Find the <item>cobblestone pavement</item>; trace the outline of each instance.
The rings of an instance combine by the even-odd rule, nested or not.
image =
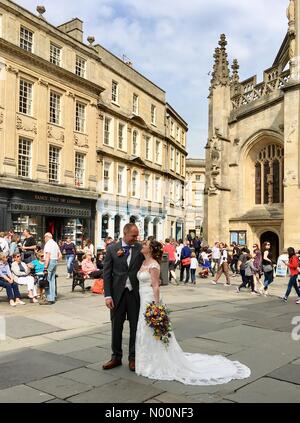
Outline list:
[[[237,360],[249,366],[252,372],[250,378],[215,386],[188,386],[175,382],[155,381],[140,377],[129,371],[126,361],[119,367],[110,371],[102,371],[102,363],[110,358],[110,329],[109,314],[104,305],[103,297],[89,292],[82,293],[79,287],[72,294],[70,279],[65,278],[65,265],[59,265],[58,298],[56,305],[44,306],[29,303],[13,308],[8,306],[4,292],[0,292],[0,317],[4,317],[6,325],[6,340],[0,340],[0,402],[62,402],[79,403],[83,402],[112,403],[124,402],[145,403],[246,402],[299,402],[300,392],[300,342],[292,339],[292,329],[297,334],[296,326],[292,325],[292,319],[300,315],[300,305],[295,304],[295,293],[291,294],[288,303],[284,303],[277,298],[283,294],[288,279],[277,278],[270,290],[270,297],[253,296],[246,289],[238,295],[235,290],[240,281],[240,277],[232,278],[232,287],[224,287],[223,282],[213,286],[210,280],[197,279],[197,285],[179,286],[170,285],[162,287],[163,298],[172,311],[172,322],[177,339],[184,351],[223,355],[233,360]],[[128,328],[126,324],[124,340],[126,358],[128,346]]]

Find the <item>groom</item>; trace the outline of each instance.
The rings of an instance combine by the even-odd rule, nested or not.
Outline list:
[[[109,370],[122,364],[122,335],[124,320],[129,320],[130,329],[129,352],[129,367],[131,371],[135,371],[135,342],[139,311],[140,304],[139,291],[139,284],[137,274],[145,258],[141,253],[142,245],[137,242],[139,231],[135,224],[130,223],[125,225],[124,230],[124,235],[122,241],[108,247],[104,262],[104,286],[105,300],[106,306],[111,310],[112,334],[112,356],[110,361],[103,365],[103,370]]]

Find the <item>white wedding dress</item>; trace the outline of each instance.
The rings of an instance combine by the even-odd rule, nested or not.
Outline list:
[[[149,272],[151,268],[159,268],[159,264],[153,263],[146,267],[143,265],[141,269],[138,273],[140,298],[141,303],[136,338],[136,374],[142,376],[152,379],[163,380],[175,380],[187,385],[214,385],[227,383],[234,379],[241,379],[249,377],[251,373],[250,369],[237,361],[232,361],[220,355],[213,356],[204,354],[183,352],[177,341],[172,330],[170,341],[168,346],[161,341],[154,338],[152,330],[146,324],[144,316],[146,305],[154,301],[153,291],[151,285],[151,276]]]

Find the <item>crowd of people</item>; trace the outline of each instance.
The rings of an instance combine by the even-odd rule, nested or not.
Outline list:
[[[118,241],[108,236],[104,242],[104,248],[96,252],[91,240],[83,240],[82,245],[78,248],[70,237],[56,243],[53,239],[51,233],[46,233],[44,237],[44,246],[38,244],[28,229],[23,232],[22,239],[12,231],[6,232],[0,232],[0,287],[5,288],[10,306],[14,307],[25,302],[21,300],[19,286],[26,285],[30,302],[45,305],[55,304],[56,298],[56,270],[58,262],[64,255],[67,269],[67,278],[73,277],[74,269],[80,267],[80,271],[84,278],[98,279],[103,277],[103,264],[107,247]],[[218,284],[221,276],[225,276],[225,287],[231,287],[231,278],[239,276],[242,282],[236,289],[237,293],[249,288],[252,295],[268,295],[270,286],[274,280],[275,259],[272,255],[270,242],[264,242],[261,248],[255,242],[251,250],[245,246],[240,246],[233,242],[229,247],[223,242],[216,241],[212,247],[205,245],[199,237],[192,238],[188,235],[185,240],[176,240],[168,238],[161,242],[168,261],[169,281],[175,285],[184,284],[196,284],[197,278],[208,278],[211,274],[213,285]],[[288,250],[289,260],[285,263],[289,269],[290,278],[286,292],[281,298],[286,303],[293,287],[299,298],[296,303],[300,305],[300,250],[297,254],[291,246]]]

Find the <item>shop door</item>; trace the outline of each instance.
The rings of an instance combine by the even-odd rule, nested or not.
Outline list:
[[[64,223],[63,218],[55,217],[47,217],[45,223],[46,232],[50,232],[53,236],[53,239],[57,242],[63,239],[64,235],[63,233]]]
[[[269,231],[267,231],[261,235],[260,241],[262,246],[264,242],[270,242],[271,246],[270,250],[272,254],[273,259],[277,261],[277,260],[279,256],[279,239],[276,233]]]

